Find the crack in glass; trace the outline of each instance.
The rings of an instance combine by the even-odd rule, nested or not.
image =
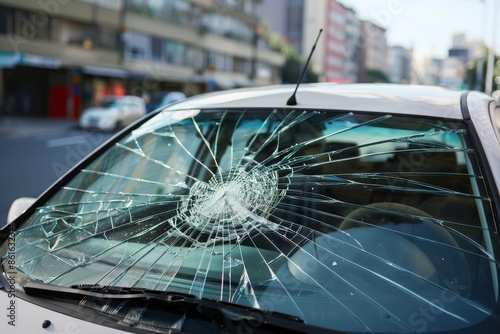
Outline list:
[[[244,164],[237,166],[234,170],[230,170],[227,177],[219,178],[217,174],[207,182],[198,181],[191,187],[187,196],[181,200],[179,213],[169,221],[172,227],[176,228],[180,225],[189,230],[193,229],[205,234],[215,232],[215,237],[209,238],[209,243],[219,243],[225,240],[232,241],[241,237],[245,231],[256,229],[277,230],[277,224],[272,222],[267,219],[286,193],[278,187],[278,173],[271,171],[265,166],[254,162],[251,160]]]

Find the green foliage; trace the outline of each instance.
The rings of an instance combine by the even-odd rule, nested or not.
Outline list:
[[[290,83],[294,84],[298,82],[300,74],[301,74],[302,70],[305,65],[305,61],[301,61],[297,59],[288,59],[285,63],[282,69],[282,82],[286,84]],[[318,82],[318,74],[312,71],[310,63],[302,82]]]
[[[269,45],[273,50],[281,53],[284,57],[286,61],[291,60],[300,60],[301,56],[298,51],[287,42],[280,34],[276,33],[272,33],[266,32],[265,37]]]
[[[485,80],[487,71],[488,55],[488,49],[484,48],[483,52],[481,52],[481,56],[471,61],[468,65],[466,73],[466,83],[469,88],[474,90],[485,91]],[[494,65],[495,65],[493,75],[493,90],[495,90],[497,86],[495,82],[495,78],[500,76],[500,56],[495,56]],[[481,80],[481,82],[478,81]]]
[[[367,69],[366,73],[369,82],[378,83],[389,83],[390,81],[389,79],[384,72],[378,69]]]
[[[266,27],[264,33],[264,37],[268,44],[273,50],[281,53],[284,57],[285,61],[281,69],[282,79],[282,83],[295,83],[299,80],[299,76],[305,63],[306,63],[307,57],[302,55],[292,46],[288,43],[284,37],[277,33],[271,33],[268,27]],[[319,75],[312,70],[312,62],[310,62],[306,73],[302,82],[318,82]]]

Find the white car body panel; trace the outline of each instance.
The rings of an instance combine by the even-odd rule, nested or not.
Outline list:
[[[27,333],[34,334],[39,333],[44,334],[48,333],[63,334],[81,334],[86,333],[99,334],[104,333],[108,334],[119,333],[126,333],[126,332],[91,322],[92,318],[86,321],[44,308],[17,297],[9,298],[8,293],[0,292],[0,304],[5,315],[0,323],[0,333]],[[10,313],[8,309],[13,301],[15,302],[12,317],[9,317]],[[46,320],[50,320],[50,324],[46,329],[41,326]]]
[[[483,149],[488,160],[497,188],[500,189],[500,142],[495,133],[499,129],[495,129],[489,114],[488,112],[490,100],[485,98],[485,95],[476,93],[470,93],[468,96],[467,101],[470,117],[474,124],[482,144]]]
[[[22,197],[17,199],[12,203],[12,204],[9,210],[7,218],[7,224],[9,224],[13,221],[19,216],[35,202],[36,200],[35,198],[27,197]]]
[[[417,86],[401,86],[389,84],[353,84],[349,85],[331,84],[306,84],[300,86],[296,96],[298,104],[294,106],[287,106],[287,101],[295,89],[295,85],[266,86],[257,88],[248,88],[205,94],[174,104],[166,110],[213,108],[296,108],[378,112],[398,114],[418,114],[424,116],[437,116],[442,118],[457,119],[463,118],[460,106],[460,97],[463,92],[457,91],[452,91],[437,87]]]
[[[194,116],[200,109],[251,108],[274,108],[358,111],[386,114],[417,115],[459,120],[469,117],[474,126],[498,190],[500,187],[500,142],[497,136],[498,130],[492,122],[488,109],[492,103],[500,104],[484,94],[471,92],[465,97],[465,92],[447,90],[435,87],[383,85],[364,85],[308,84],[300,87],[297,94],[298,106],[288,106],[286,102],[295,89],[295,85],[286,85],[235,90],[201,95],[166,107],[165,111],[184,110]],[[40,306],[18,297],[9,296],[8,292],[1,291],[0,296],[0,306],[6,311],[14,299],[15,305],[15,327],[9,321],[8,314],[0,324],[0,333],[125,333],[125,331],[93,323],[91,319],[82,320]],[[82,126],[86,127],[86,117],[99,117],[103,114],[111,115],[122,120],[124,125],[131,123],[144,115],[146,111],[126,108],[121,112],[116,109],[103,111],[87,110],[80,120]],[[48,319],[51,324],[46,328],[42,328],[42,323]],[[466,106],[467,113],[461,109]]]

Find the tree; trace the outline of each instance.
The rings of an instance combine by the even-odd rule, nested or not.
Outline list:
[[[484,92],[485,90],[485,80],[487,68],[487,57],[489,49],[484,46],[480,56],[470,61],[467,67],[466,76],[465,82],[470,89],[476,90]],[[500,76],[500,58],[497,54],[494,61],[496,65],[494,70],[493,79],[493,83],[494,91],[497,86],[495,83],[495,78]]]
[[[368,82],[381,83],[389,83],[390,81],[387,76],[384,72],[378,69],[367,69],[366,72]]]
[[[285,60],[281,70],[282,83],[297,83],[299,77],[307,58],[302,55],[293,47],[289,44],[284,37],[277,33],[270,33],[267,26],[264,30],[264,37],[268,44],[272,49],[281,53]],[[312,70],[312,63],[310,63],[302,81],[303,82],[318,82],[319,75]]]
[[[305,61],[302,61],[296,58],[291,58],[293,59],[286,60],[282,68],[282,83],[297,83],[300,75],[305,65]],[[312,82],[318,82],[318,78],[319,78],[318,74],[314,72],[311,68],[311,64],[310,63],[302,81],[303,83]]]

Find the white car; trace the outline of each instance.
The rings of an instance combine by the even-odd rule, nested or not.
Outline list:
[[[144,100],[142,98],[135,96],[125,96],[121,97],[105,97],[98,105],[85,109],[80,117],[79,123],[82,128],[87,129],[93,128],[105,131],[109,131],[121,128],[130,124],[137,120],[146,114],[146,109]]]
[[[186,98],[186,96],[183,92],[175,91],[168,91],[164,92],[157,92],[152,95],[151,100],[146,106],[147,112],[153,111],[159,108],[168,106],[168,105]]]
[[[0,242],[1,274],[0,304],[4,313],[0,333],[389,333],[500,333],[500,195],[500,134],[495,121],[500,115],[500,103],[481,93],[452,91],[434,87],[383,85],[303,84],[293,100],[294,86],[275,86],[219,92],[191,98],[152,113],[126,129],[80,163],[37,199],[18,201],[13,207]]]

